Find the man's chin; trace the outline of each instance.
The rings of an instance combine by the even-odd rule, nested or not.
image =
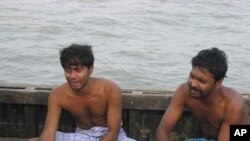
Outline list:
[[[201,98],[201,94],[199,93],[190,92],[190,95],[192,98],[199,99]]]
[[[82,87],[79,85],[70,85],[70,87],[74,90],[81,90]]]

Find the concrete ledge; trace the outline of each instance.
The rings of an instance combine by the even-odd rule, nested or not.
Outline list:
[[[165,91],[161,91],[131,90],[122,90],[123,102],[123,108],[126,109],[150,110],[165,110],[169,102],[172,92]],[[51,90],[51,88],[47,88],[25,87],[1,87],[0,85],[0,103],[24,104],[41,105],[46,105],[48,96]]]
[[[47,110],[47,99],[52,87],[17,86],[0,86],[0,141],[22,141],[27,140],[24,138],[29,138],[39,136],[42,130]],[[154,141],[154,133],[165,110],[169,104],[173,92],[165,91],[157,91],[135,90],[122,89],[123,103],[123,126],[128,134],[128,136],[136,139],[140,141]],[[178,124],[171,135],[171,139],[177,141],[181,141],[193,136],[200,135],[200,129],[199,125],[188,110],[185,110]],[[74,131],[75,126],[75,122],[69,113],[63,111],[62,116],[61,114],[58,130],[66,132]],[[250,106],[250,94],[244,93],[243,97],[246,101],[249,108]]]
[[[0,141],[27,141],[28,139],[23,138],[19,138],[5,137],[0,137]]]

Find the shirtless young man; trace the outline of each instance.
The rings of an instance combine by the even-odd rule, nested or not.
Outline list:
[[[203,135],[202,137],[204,141],[211,139],[221,141],[229,141],[229,134],[230,124],[250,124],[250,118],[248,114],[248,110],[246,105],[240,94],[231,88],[222,85],[222,82],[226,74],[228,66],[227,65],[227,56],[223,51],[216,48],[201,50],[196,56],[192,58],[192,68],[188,80],[179,86],[173,96],[169,106],[166,110],[161,120],[156,132],[156,141],[169,141],[169,136],[172,130],[180,118],[185,107],[187,107],[199,122],[202,128]],[[193,141],[196,139],[189,139]]]
[[[72,44],[68,47],[60,51],[60,59],[67,82],[53,89],[50,94],[48,100],[48,110],[46,118],[45,125],[40,138],[34,138],[29,140],[33,141],[37,140],[44,141],[114,141],[136,141],[127,137],[125,131],[121,128],[122,106],[122,101],[121,92],[119,86],[113,82],[105,79],[90,77],[93,70],[94,58],[91,46],[85,45]],[[57,131],[58,123],[62,109],[69,111],[75,119],[77,127],[75,133],[65,133]]]

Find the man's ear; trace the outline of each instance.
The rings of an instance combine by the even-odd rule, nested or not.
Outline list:
[[[220,87],[222,85],[223,79],[216,81],[215,85],[217,86],[215,87]]]
[[[94,69],[93,65],[89,67],[89,74],[90,76],[93,72],[93,67]]]

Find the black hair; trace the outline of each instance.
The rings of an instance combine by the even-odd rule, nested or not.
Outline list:
[[[201,50],[197,55],[193,57],[191,62],[193,67],[195,67],[195,66],[207,69],[213,76],[216,81],[220,80],[226,77],[226,73],[228,68],[227,60],[227,56],[225,52],[215,47],[211,47],[213,48]]]
[[[60,51],[60,61],[63,68],[66,68],[72,66],[76,66],[80,65],[85,66],[89,68],[94,65],[94,56],[92,50],[92,46],[88,45],[72,44],[71,45],[61,50]]]

